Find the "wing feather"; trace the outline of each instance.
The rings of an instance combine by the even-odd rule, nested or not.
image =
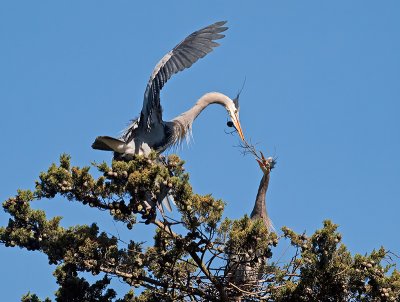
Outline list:
[[[192,53],[198,57],[199,58],[205,57],[204,56],[208,53],[198,48],[190,46],[191,45],[187,45],[185,49],[186,50]]]
[[[220,44],[216,42],[212,41],[207,41],[209,40],[199,37],[196,39],[196,43],[192,42],[189,42],[188,45],[197,45],[205,47],[207,49],[212,49],[212,47],[218,47]]]
[[[182,63],[175,57],[173,57],[166,63],[168,64],[172,61],[175,65],[176,69],[174,70],[173,74],[178,72],[184,69],[184,67]]]
[[[200,53],[200,55],[196,52],[198,51],[192,51],[190,48],[186,47],[182,50],[182,53],[193,63],[197,61],[198,59],[202,57]]]
[[[185,62],[185,67],[188,68],[196,61],[199,59],[189,53],[183,50],[181,50],[179,54],[181,59],[182,58]]]
[[[185,55],[182,51],[179,51],[178,56],[176,58],[177,60],[181,60],[180,61],[184,67],[183,69],[188,68],[193,64]]]
[[[220,34],[229,28],[225,27],[226,21],[220,21],[192,33],[176,46],[160,60],[153,71],[146,88],[143,105],[139,122],[139,127],[144,127],[149,130],[152,123],[160,123],[162,120],[162,111],[160,103],[160,91],[171,76],[191,66],[199,59],[204,57],[220,44],[213,40],[221,39],[226,35]]]
[[[174,68],[175,68],[171,59],[168,63],[167,61],[167,65],[166,63],[163,68],[167,71],[168,76],[168,80],[170,77],[173,73]]]

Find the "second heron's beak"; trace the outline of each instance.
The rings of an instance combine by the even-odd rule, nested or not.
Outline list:
[[[242,140],[245,141],[244,135],[239,121],[239,117],[238,113],[234,113],[231,117],[233,124],[239,135]]]

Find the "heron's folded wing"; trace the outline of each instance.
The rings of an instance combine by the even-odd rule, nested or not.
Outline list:
[[[156,66],[150,78],[145,91],[143,106],[140,118],[139,127],[149,128],[152,122],[161,122],[162,118],[162,111],[160,103],[160,92],[164,85],[172,75],[189,67],[199,59],[212,51],[214,47],[220,46],[213,40],[223,39],[224,35],[220,33],[223,32],[228,28],[223,26],[227,21],[220,21],[208,26],[193,33],[187,37],[172,50],[163,57]]]

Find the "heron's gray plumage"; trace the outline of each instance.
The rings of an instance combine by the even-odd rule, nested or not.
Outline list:
[[[155,67],[147,85],[144,97],[143,106],[139,121],[139,127],[143,127],[150,131],[152,123],[162,123],[162,110],[160,102],[160,92],[164,85],[172,75],[192,66],[196,61],[212,51],[214,47],[220,46],[214,41],[225,37],[221,33],[228,28],[223,26],[227,22],[222,20],[195,32],[187,37],[163,57]]]
[[[149,80],[145,91],[143,105],[139,118],[132,121],[129,126],[125,129],[119,139],[115,139],[108,136],[98,136],[92,146],[95,149],[114,151],[114,158],[121,160],[130,160],[135,154],[148,154],[153,150],[160,153],[164,151],[168,148],[180,142],[191,133],[192,124],[200,112],[209,105],[213,103],[217,103],[224,106],[228,112],[235,127],[238,131],[240,137],[244,139],[239,121],[237,101],[233,101],[228,97],[221,93],[207,93],[200,98],[193,108],[187,111],[170,121],[162,121],[162,110],[160,102],[160,92],[164,85],[172,75],[189,67],[198,60],[213,50],[213,48],[220,45],[214,41],[224,37],[222,33],[228,28],[223,26],[227,22],[221,21],[208,26],[193,33],[176,46],[161,59],[154,69]]]
[[[191,133],[192,124],[202,110],[212,103],[217,103],[225,107],[241,138],[244,139],[239,120],[237,104],[224,94],[214,92],[203,95],[192,108],[170,121],[162,121],[162,108],[160,102],[160,91],[171,76],[191,66],[199,59],[211,52],[213,48],[220,45],[214,41],[225,37],[221,33],[228,29],[224,25],[227,21],[221,21],[208,26],[193,33],[187,37],[170,51],[158,62],[151,75],[144,94],[143,106],[139,118],[131,121],[130,125],[125,129],[119,139],[106,136],[98,136],[92,146],[92,148],[101,150],[114,151],[114,158],[118,160],[131,160],[135,155],[142,154],[147,155],[153,150],[160,153],[172,146],[179,143]],[[165,187],[157,197],[147,196],[145,203],[150,207],[155,207],[153,198],[156,198],[156,205],[163,214],[162,204],[163,200],[167,208],[171,209],[168,198],[169,188]]]

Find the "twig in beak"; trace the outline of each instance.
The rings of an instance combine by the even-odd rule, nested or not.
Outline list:
[[[259,164],[262,169],[269,167],[269,169],[273,169],[276,164],[276,158],[268,157],[270,158],[265,158],[264,154],[260,151],[257,150],[254,145],[250,143],[246,140],[242,140],[244,141],[238,146],[244,150],[243,152],[242,150],[243,155],[252,154],[255,158],[256,160]]]

